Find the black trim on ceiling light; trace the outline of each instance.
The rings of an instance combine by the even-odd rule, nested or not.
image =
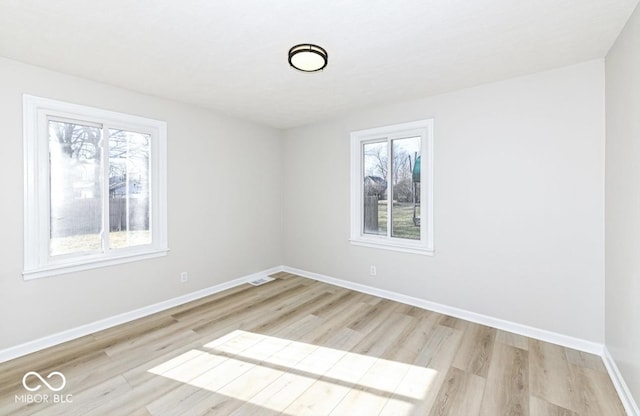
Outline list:
[[[299,44],[294,46],[289,50],[288,57],[288,61],[291,67],[303,72],[316,72],[322,70],[327,66],[328,62],[328,54],[325,49],[319,46],[312,44],[307,43],[305,44]],[[294,57],[299,54],[309,54],[309,53],[318,55],[322,59],[322,63],[319,67],[318,65],[304,67],[294,65]]]

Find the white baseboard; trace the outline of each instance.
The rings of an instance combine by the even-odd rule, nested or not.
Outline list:
[[[598,355],[602,357],[606,368],[626,411],[629,416],[640,416],[640,411],[616,364],[605,345],[598,343],[512,322],[489,316],[393,292],[320,274],[294,268],[283,266],[279,270],[364,293],[410,305],[503,330],[581,351]]]
[[[0,363],[16,358],[50,347],[84,336],[125,323],[195,300],[235,287],[257,278],[266,276],[280,271],[282,267],[276,267],[226,282],[207,288],[121,314],[54,334],[5,349],[0,350]]]
[[[604,347],[602,344],[529,326],[469,311],[410,296],[365,285],[285,266],[281,266],[281,270],[286,272],[364,293],[410,305],[488,326],[559,345],[577,350],[602,356]]]
[[[16,358],[115,326],[122,324],[238,286],[252,280],[282,271],[334,285],[425,309],[529,337],[601,356],[628,415],[633,416],[640,416],[640,412],[615,362],[606,347],[602,344],[516,323],[402,294],[286,266],[279,266],[171,299],[98,321],[64,331],[9,348],[0,351],[0,363]]]
[[[604,363],[626,411],[628,416],[640,416],[640,409],[634,399],[618,367],[606,346],[604,348],[603,357]]]

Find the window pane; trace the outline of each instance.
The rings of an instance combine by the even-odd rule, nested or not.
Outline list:
[[[109,235],[111,248],[121,248],[133,246],[151,244],[150,223],[150,207],[149,203],[150,191],[150,135],[131,132],[123,130],[109,129]]]
[[[420,197],[419,193],[420,187],[420,147],[421,141],[420,137],[407,138],[392,140],[392,170],[391,174],[393,195],[392,214],[392,237],[416,240],[420,240]]]
[[[377,143],[366,143],[363,147],[364,163],[363,180],[364,228],[363,232],[366,234],[387,235],[387,181],[388,159],[388,146],[386,141]]]
[[[49,137],[50,177],[50,239],[49,252],[51,256],[55,256],[73,253],[100,251],[102,247],[100,232],[102,228],[102,157],[100,148],[101,128],[68,122],[48,121]]]

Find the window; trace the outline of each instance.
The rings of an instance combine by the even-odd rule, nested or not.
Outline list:
[[[41,98],[24,95],[25,196],[25,250],[24,279],[30,279],[164,255],[167,251],[166,212],[166,124],[159,121]]]
[[[432,119],[353,132],[351,138],[351,244],[423,254],[433,254],[433,136]]]

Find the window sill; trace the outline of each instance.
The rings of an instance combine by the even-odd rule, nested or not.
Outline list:
[[[31,269],[23,271],[23,280],[30,280],[58,275],[87,270],[105,267],[148,259],[166,256],[169,250],[167,249],[156,250],[132,253],[126,253],[106,258],[96,259],[90,259],[83,261],[75,261],[72,263],[50,265],[38,268]]]
[[[395,244],[391,242],[384,242],[372,241],[356,239],[350,239],[351,245],[387,250],[401,252],[412,254],[417,254],[421,255],[434,256],[434,250],[422,247],[413,246],[409,246],[401,244]]]

